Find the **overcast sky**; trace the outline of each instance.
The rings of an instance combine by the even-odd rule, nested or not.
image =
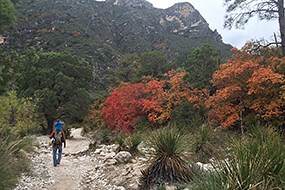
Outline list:
[[[153,6],[157,8],[161,8],[165,9],[179,2],[190,2],[200,13],[205,19],[209,24],[210,28],[213,30],[217,29],[217,30],[222,36],[224,42],[232,45],[240,49],[247,41],[254,39],[260,39],[264,37],[268,40],[273,40],[273,32],[278,32],[279,29],[277,20],[269,21],[260,21],[256,19],[252,20],[249,24],[245,25],[245,30],[238,29],[240,30],[232,29],[233,30],[224,29],[223,26],[225,11],[226,8],[223,5],[224,0],[147,0],[154,5]]]

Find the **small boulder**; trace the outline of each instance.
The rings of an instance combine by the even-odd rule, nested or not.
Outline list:
[[[119,163],[128,163],[130,160],[132,156],[131,153],[130,153],[126,151],[120,151],[115,157],[115,158],[118,162]]]

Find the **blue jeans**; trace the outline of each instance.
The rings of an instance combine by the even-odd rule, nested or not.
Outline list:
[[[60,163],[62,155],[62,146],[53,146],[53,162],[54,166],[55,166]]]

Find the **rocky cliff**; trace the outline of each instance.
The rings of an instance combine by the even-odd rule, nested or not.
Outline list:
[[[144,0],[107,0],[103,2],[92,0],[22,0],[17,4],[16,8],[18,12],[18,25],[11,31],[3,35],[6,41],[0,45],[0,49],[24,50],[31,47],[46,51],[70,51],[86,59],[93,64],[95,73],[102,79],[112,73],[112,68],[116,66],[117,58],[123,53],[140,53],[155,50],[160,50],[165,52],[169,59],[174,59],[178,54],[200,46],[202,44],[209,43],[218,48],[227,55],[231,46],[223,43],[220,34],[216,31],[212,31],[206,21],[196,9],[189,3],[178,3],[167,9],[158,9],[153,7],[152,4]]]

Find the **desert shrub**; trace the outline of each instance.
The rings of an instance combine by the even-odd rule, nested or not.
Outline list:
[[[193,139],[192,149],[195,154],[194,157],[201,162],[208,162],[209,159],[213,157],[215,152],[217,152],[221,145],[219,141],[216,137],[216,135],[210,125],[200,125],[197,129],[196,127],[196,131],[192,133]]]
[[[198,190],[210,189],[211,190],[249,190],[247,189],[256,190],[281,189],[285,188],[285,153],[284,144],[279,133],[272,128],[255,127],[246,138],[245,137],[238,141],[234,141],[230,147],[230,152],[227,159],[221,160],[215,167],[215,171],[211,173],[205,173],[195,178],[193,184],[191,185],[191,189]]]
[[[148,189],[154,185],[157,185],[167,183],[175,183],[186,182],[192,178],[190,165],[187,162],[184,154],[188,147],[188,139],[187,135],[184,135],[171,128],[167,127],[159,130],[150,135],[149,139],[147,143],[150,147],[155,149],[150,165],[142,172],[141,183],[141,189]]]
[[[133,154],[136,154],[138,150],[137,149],[138,145],[142,142],[144,137],[142,132],[136,132],[132,134],[131,134],[124,140],[124,144],[128,151],[129,151]]]
[[[197,126],[201,126],[205,120],[203,117],[205,114],[203,109],[200,109],[194,108],[192,104],[186,102],[182,102],[184,103],[180,104],[173,109],[170,114],[171,114],[171,117],[170,122],[175,123],[177,124],[175,125],[183,126],[184,129],[188,131],[192,131],[196,130]]]
[[[95,130],[93,134],[94,140],[100,143],[108,144],[114,142],[116,138],[114,134],[107,126],[103,125],[100,126]]]
[[[32,99],[26,98],[19,98],[16,92],[17,91],[10,91],[5,94],[6,95],[0,96],[0,135],[6,136],[4,135],[11,133],[12,130],[14,134],[19,135],[23,137],[34,131],[38,128],[37,121],[37,113],[35,109],[35,106],[31,100]]]
[[[17,181],[17,177],[19,176],[21,172],[26,171],[29,169],[29,160],[26,155],[24,150],[23,152],[22,150],[30,146],[32,142],[31,138],[27,137],[21,140],[14,138],[10,135],[9,136],[4,138],[3,136],[0,136],[0,153],[1,151],[0,158],[0,189],[2,190],[6,190],[10,189],[15,185]]]

